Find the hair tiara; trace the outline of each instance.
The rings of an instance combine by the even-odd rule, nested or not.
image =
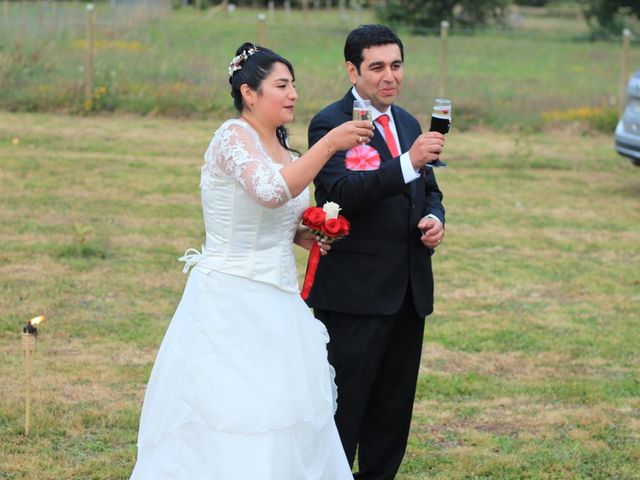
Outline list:
[[[248,58],[254,54],[259,51],[258,45],[254,45],[251,48],[243,50],[242,53],[233,58],[229,65],[228,70],[229,77],[231,78],[234,72],[238,70],[242,69],[242,65]]]

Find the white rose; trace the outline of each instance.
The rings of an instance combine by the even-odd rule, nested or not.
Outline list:
[[[323,211],[324,211],[326,215],[326,219],[334,219],[338,217],[339,212],[341,209],[337,203],[331,202],[326,202],[323,206]]]

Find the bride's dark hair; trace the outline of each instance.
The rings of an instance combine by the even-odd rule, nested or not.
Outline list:
[[[245,84],[253,90],[258,91],[263,81],[272,71],[275,63],[282,63],[287,67],[293,78],[295,80],[294,70],[290,62],[281,56],[269,49],[246,42],[236,50],[236,58],[232,64],[235,65],[235,69],[230,71],[229,82],[231,86],[231,95],[234,100],[234,106],[241,114],[245,107],[240,89],[241,85]],[[288,130],[283,126],[278,126],[276,132],[279,143],[287,150],[300,154],[297,150],[292,149],[288,144]],[[246,55],[246,58],[237,60],[242,54]]]

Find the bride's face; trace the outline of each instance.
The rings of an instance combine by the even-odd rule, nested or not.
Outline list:
[[[279,126],[293,121],[294,111],[297,95],[294,80],[288,68],[284,64],[277,62],[270,73],[263,81],[258,90],[253,112],[263,118],[271,124]]]

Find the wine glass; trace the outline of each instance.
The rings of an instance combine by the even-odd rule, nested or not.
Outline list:
[[[449,131],[451,124],[451,101],[448,99],[435,98],[432,111],[431,122],[429,130],[445,134]],[[427,164],[427,166],[434,167],[444,167],[448,165],[442,160],[438,159]]]
[[[371,104],[370,100],[355,100],[353,106],[353,120],[358,120],[373,121],[373,113]]]

